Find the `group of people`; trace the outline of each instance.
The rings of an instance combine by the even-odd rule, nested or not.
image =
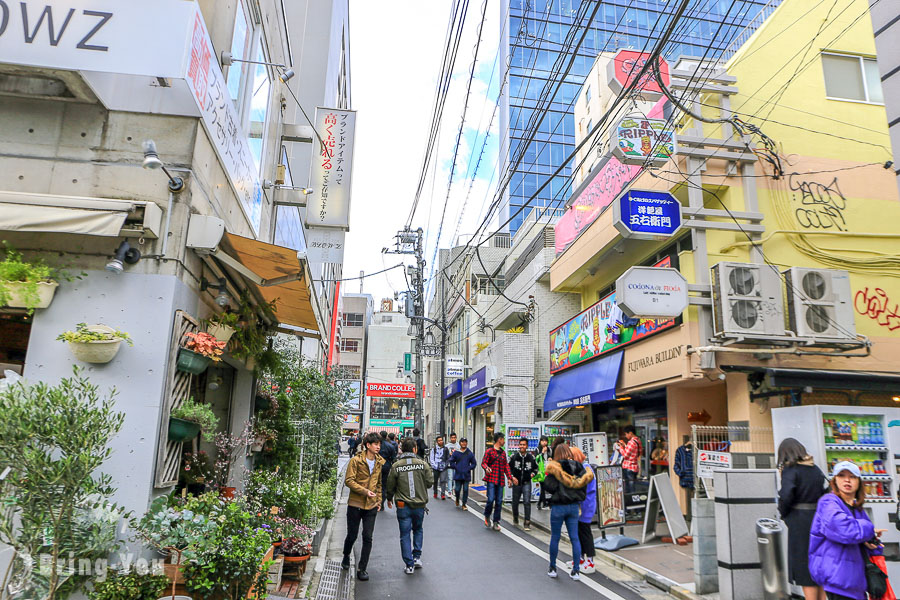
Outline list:
[[[469,486],[478,463],[466,440],[451,433],[449,444],[439,435],[430,451],[415,429],[412,435],[397,442],[392,434],[370,432],[361,437],[359,448],[347,465],[345,479],[349,492],[347,515],[347,534],[344,541],[342,567],[349,570],[351,552],[362,527],[362,547],[357,567],[357,578],[364,582],[369,579],[367,569],[372,547],[374,527],[377,513],[396,504],[404,572],[411,575],[422,566],[423,526],[430,489],[434,499],[447,500],[448,481],[452,480],[456,507],[467,512]],[[594,573],[594,548],[591,524],[596,508],[596,484],[593,471],[583,453],[558,437],[551,446],[547,437],[542,437],[536,455],[529,452],[527,438],[518,439],[518,450],[508,457],[505,450],[505,435],[499,432],[494,434],[492,447],[488,448],[481,461],[487,493],[484,515],[485,527],[499,532],[503,497],[507,481],[512,484],[513,524],[518,527],[520,503],[524,505],[524,530],[530,530],[532,486],[537,481],[542,485],[539,506],[550,507],[551,534],[548,576],[557,578],[557,560],[563,525],[567,528],[575,559],[567,568],[572,579],[579,580],[581,572]]]
[[[866,499],[859,466],[850,461],[836,463],[830,483],[800,442],[788,437],[779,446],[777,461],[781,472],[781,485],[778,498],[778,510],[788,529],[788,551],[790,578],[795,584],[802,586],[805,600],[865,600],[867,596],[867,564],[881,561],[883,546],[879,540],[884,530],[875,528],[863,508]]]

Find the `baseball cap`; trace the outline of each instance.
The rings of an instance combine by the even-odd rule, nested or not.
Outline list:
[[[833,469],[833,476],[837,476],[839,474],[844,471],[849,471],[853,475],[858,478],[862,475],[861,474],[859,467],[850,461],[843,461],[836,464]]]

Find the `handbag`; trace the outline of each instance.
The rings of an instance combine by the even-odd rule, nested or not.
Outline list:
[[[869,565],[876,566],[884,577],[884,581],[886,588],[886,592],[881,596],[875,596],[869,595],[876,600],[896,600],[896,597],[893,591],[886,573],[886,565],[884,556],[869,556],[870,563],[867,563],[867,570]],[[867,574],[867,587],[869,580]]]

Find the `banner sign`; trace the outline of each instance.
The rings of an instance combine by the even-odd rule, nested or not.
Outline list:
[[[703,478],[712,478],[714,469],[732,469],[732,456],[730,452],[721,452],[707,451],[703,450],[698,452],[697,476]]]
[[[649,119],[638,117],[626,117],[619,124],[614,134],[615,138],[611,144],[613,155],[623,163],[632,165],[661,166],[675,153],[674,130],[667,127],[668,121],[663,119]]]
[[[310,227],[305,230],[307,259],[310,263],[319,264],[326,264],[330,263],[343,264],[345,242],[345,232],[336,228]]]
[[[656,318],[673,318],[681,315],[688,305],[688,284],[686,279],[677,269],[657,267],[637,267],[632,267],[616,280],[616,292],[618,306],[627,317]]]
[[[366,396],[371,397],[408,398],[415,398],[415,385],[402,383],[395,384],[387,383],[366,383]]]
[[[464,357],[460,355],[449,355],[445,357],[445,377],[450,378],[462,378],[464,375]]]
[[[311,163],[310,186],[314,192],[307,199],[307,212],[306,225],[311,226],[333,227],[349,230],[349,216],[352,166],[355,130],[356,111],[325,108],[316,108],[315,128],[325,146],[318,145],[318,140],[313,141],[313,146],[320,146],[318,155]]]
[[[627,318],[617,304],[615,291],[573,318],[550,332],[550,372],[555,373],[587,361],[647,337],[675,325],[675,319],[649,319]],[[669,256],[653,266],[660,267],[671,267],[671,261]]]
[[[624,526],[626,522],[625,517],[625,506],[623,472],[621,465],[607,466],[592,466],[594,470],[597,483],[597,511],[599,528]]]
[[[458,379],[447,386],[443,388],[443,398],[446,399],[462,393],[462,380]]]
[[[681,204],[672,194],[665,192],[630,190],[616,200],[617,207],[614,213],[614,225],[625,237],[639,239],[655,240],[673,236],[680,228],[682,223]]]

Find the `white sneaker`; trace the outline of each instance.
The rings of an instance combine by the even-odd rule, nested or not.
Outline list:
[[[420,558],[416,558],[414,561],[414,568],[417,569],[423,568],[423,564]]]
[[[580,576],[579,571],[573,570],[569,573],[572,580],[576,581],[580,581]]]
[[[597,573],[594,562],[592,558],[587,558],[584,564],[581,569],[580,569],[582,573],[589,574]]]
[[[550,567],[547,574],[550,578],[557,578],[557,569],[554,567]]]
[[[406,566],[404,572],[405,570],[405,574],[410,575],[414,573],[415,569],[413,566]]]

